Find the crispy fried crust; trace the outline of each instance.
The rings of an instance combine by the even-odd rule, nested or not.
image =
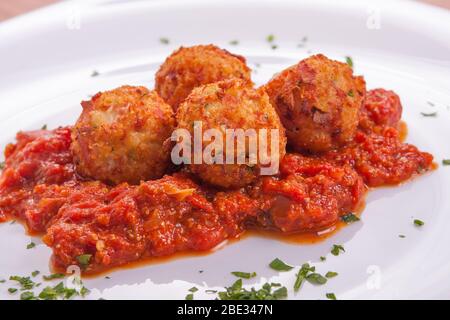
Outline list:
[[[161,66],[155,77],[155,89],[162,98],[176,110],[181,102],[185,99],[194,88],[198,86],[227,79],[238,78],[246,80],[250,80],[250,70],[246,65],[244,57],[232,54],[225,50],[213,45],[200,45],[191,47],[181,47],[169,56]]]
[[[180,106],[177,112],[178,128],[188,129],[193,137],[194,121],[201,121],[203,131],[210,129],[220,129],[224,134],[224,129],[253,129],[257,131],[262,128],[271,129],[278,129],[279,139],[279,159],[283,158],[285,151],[286,139],[284,129],[276,112],[269,102],[268,96],[262,89],[258,90],[253,89],[250,83],[236,79],[217,82],[196,88]],[[260,167],[259,163],[253,167],[246,164],[191,164],[189,169],[203,180],[213,185],[228,188],[232,188],[244,186],[252,182],[257,177]],[[234,156],[245,151],[235,145],[234,150]],[[270,132],[269,135],[268,149],[271,156],[270,142]],[[202,143],[204,147],[210,143]],[[222,141],[226,141],[225,134]]]
[[[175,126],[173,111],[154,91],[150,91],[144,87],[123,86],[116,89],[96,94],[91,100],[82,103],[83,111],[75,125],[72,134],[72,150],[77,171],[82,176],[117,184],[122,182],[137,183],[141,180],[160,178],[164,173],[169,162],[169,150],[166,141],[170,136]]]
[[[265,87],[272,104],[276,109],[286,130],[289,145],[298,151],[323,152],[341,146],[353,138],[358,124],[359,114],[365,94],[365,82],[363,78],[353,76],[351,68],[346,64],[328,59],[323,55],[319,54],[310,57],[283,71],[272,79]]]

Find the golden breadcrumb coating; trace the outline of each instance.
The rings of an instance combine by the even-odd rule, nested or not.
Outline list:
[[[318,54],[303,60],[297,64],[286,69],[277,75],[264,86],[270,98],[271,103],[277,111],[286,130],[289,145],[297,151],[323,152],[340,146],[353,139],[358,124],[359,114],[366,91],[364,78],[353,76],[352,70],[347,64],[329,59],[322,54]]]
[[[250,71],[245,62],[245,58],[231,53],[214,45],[199,45],[190,47],[181,47],[170,55],[161,66],[155,77],[155,89],[162,98],[176,110],[181,102],[186,98],[195,87],[223,80],[235,78],[250,80]]]
[[[142,180],[161,178],[170,162],[169,138],[175,126],[174,114],[170,106],[163,101],[154,91],[149,91],[146,87],[123,86],[112,90],[96,94],[91,100],[82,102],[83,110],[72,131],[72,151],[77,170],[80,175],[116,184],[123,182],[138,183]]]
[[[268,153],[276,161],[280,161],[285,153],[286,139],[284,129],[275,110],[271,105],[268,97],[263,89],[255,90],[251,83],[237,79],[231,79],[210,84],[195,88],[185,101],[180,106],[176,115],[179,128],[188,129],[193,137],[194,121],[201,121],[203,132],[208,129],[219,129],[222,133],[222,139],[226,142],[225,129],[254,129],[258,134],[260,129],[276,129],[280,139],[276,145],[280,152],[272,151],[270,133],[268,133],[267,147]],[[189,164],[190,170],[204,181],[212,185],[227,188],[235,188],[244,186],[254,181],[259,174],[262,167],[258,157],[258,163],[253,165],[248,161],[244,164],[205,164]],[[237,144],[226,144],[223,149],[234,148],[234,155],[243,154],[248,158],[249,147],[239,148]],[[202,149],[209,143],[203,142]],[[224,151],[223,153],[223,159],[227,159]]]

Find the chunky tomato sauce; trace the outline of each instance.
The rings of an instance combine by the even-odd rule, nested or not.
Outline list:
[[[135,185],[122,184],[112,187],[97,181],[85,181],[76,175],[70,149],[70,127],[17,133],[17,143],[6,146],[5,152],[6,162],[0,181],[0,221],[14,218],[24,221],[30,231],[43,234],[43,241],[52,248],[54,266],[61,269],[74,264],[82,266],[85,273],[97,272],[149,257],[169,256],[177,252],[207,251],[213,248],[225,240],[235,238],[250,229],[286,235],[323,230],[337,224],[341,215],[357,210],[361,205],[368,187],[397,184],[432,168],[433,156],[403,142],[399,133],[399,109],[382,105],[389,102],[389,92],[378,89],[367,99],[360,123],[360,127],[353,142],[342,148],[319,156],[310,156],[288,153],[281,163],[279,176],[261,178],[253,185],[234,191],[218,191],[200,184],[184,170],[158,180],[148,181]],[[83,255],[88,257],[88,264],[78,258]]]

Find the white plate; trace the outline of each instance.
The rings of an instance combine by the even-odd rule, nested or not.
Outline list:
[[[153,86],[154,72],[166,56],[179,46],[200,43],[214,43],[247,57],[249,65],[255,70],[253,77],[257,84],[263,84],[276,72],[312,53],[321,52],[333,58],[343,60],[347,54],[354,58],[356,74],[364,74],[369,88],[383,87],[395,90],[402,98],[405,119],[409,126],[408,141],[435,155],[437,162],[450,157],[449,128],[450,90],[450,13],[414,2],[382,1],[201,1],[90,1],[74,2],[68,1],[0,24],[0,144],[2,148],[13,139],[16,131],[39,128],[45,123],[51,127],[73,123],[80,112],[79,101],[98,91],[124,84]],[[296,266],[310,260],[320,272],[335,271],[340,274],[323,286],[305,285],[298,294],[288,292],[291,299],[325,299],[325,292],[334,292],[339,299],[362,298],[450,298],[450,196],[450,167],[440,167],[437,171],[395,188],[382,188],[370,193],[361,222],[349,226],[322,243],[311,245],[297,245],[261,238],[250,238],[227,245],[212,254],[175,260],[112,272],[109,280],[102,278],[86,279],[84,284],[92,290],[90,298],[122,299],[184,298],[192,286],[200,288],[194,298],[214,298],[202,289],[220,289],[236,280],[229,271],[257,271],[258,277],[244,282],[250,286],[258,286],[267,281],[280,282],[292,289],[294,272],[278,273],[268,268],[268,263],[276,256]],[[1,224],[0,232],[0,279],[12,274],[27,275],[35,269],[47,274],[51,251],[36,238],[38,245],[34,250],[25,250],[31,238],[25,235],[21,225]],[[346,253],[335,257],[328,253],[332,244],[344,244]],[[275,34],[278,49],[272,50],[265,39],[268,34]],[[17,298],[7,294],[7,284],[0,284],[0,299]],[[420,112],[438,111],[438,118],[424,118]],[[425,220],[425,226],[419,229],[412,224],[413,218]],[[160,44],[160,37],[170,38],[170,45]],[[229,46],[229,40],[240,40],[237,46]],[[319,262],[319,256],[327,256],[327,262]],[[96,77],[90,76],[94,69],[101,73]]]

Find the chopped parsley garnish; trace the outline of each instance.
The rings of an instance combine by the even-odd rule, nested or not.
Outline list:
[[[34,271],[30,274],[34,277],[35,277],[40,274],[40,271],[36,270],[37,271]]]
[[[165,37],[161,37],[159,40],[161,44],[162,44],[166,45],[170,43],[170,40],[169,39]]]
[[[435,117],[437,116],[437,112],[433,112],[429,113],[421,112],[421,115],[425,117]]]
[[[186,295],[185,300],[194,300],[194,295],[191,293]]]
[[[97,70],[93,70],[91,74],[91,77],[95,77],[99,75],[100,74]]]
[[[43,277],[44,280],[49,281],[55,279],[60,279],[65,277],[65,275],[61,273],[54,273],[56,274],[47,275],[49,276],[45,275]]]
[[[226,291],[218,292],[218,298],[221,300],[275,300],[282,299],[287,297],[287,287],[280,287],[280,285],[275,283],[265,283],[261,288],[257,290],[253,287],[249,290],[242,288],[242,279],[239,279],[230,287],[225,288]]]
[[[406,236],[402,234],[400,234],[399,237],[402,238],[406,238]]]
[[[239,41],[237,40],[233,40],[229,42],[230,45],[234,45],[234,46],[239,44]]]
[[[230,273],[234,275],[234,276],[246,279],[249,279],[257,276],[256,272],[250,272],[252,273],[247,272],[243,272],[235,271],[236,272],[232,272]]]
[[[325,261],[326,259],[326,257],[325,256],[321,256],[320,259],[321,261]]]
[[[450,165],[450,159],[443,159],[442,162],[443,165],[445,166]]]
[[[4,279],[0,279],[0,283],[5,283],[7,281]]]
[[[349,224],[355,222],[360,221],[360,218],[354,214],[352,213],[348,213],[342,216],[341,215],[341,220],[346,223]]]
[[[278,48],[278,45],[271,45],[271,49],[274,50]]]
[[[26,292],[22,292],[20,296],[20,300],[31,300],[35,299],[34,293],[30,291],[24,291]]]
[[[218,292],[217,290],[205,290],[205,293],[212,294],[214,294]]]
[[[5,165],[5,162],[3,161],[1,162],[0,163],[0,170],[4,169]]]
[[[187,291],[194,293],[198,291],[198,288],[194,287],[191,288]]]
[[[36,284],[35,282],[30,279],[30,277],[11,276],[9,279],[13,281],[14,281],[18,282],[21,287],[21,290],[30,290],[34,288]]]
[[[83,298],[84,297],[91,292],[90,291],[90,290],[83,286],[80,290],[80,294]]]
[[[16,223],[16,220],[12,220],[10,223],[10,225],[12,225]]]
[[[84,298],[90,291],[83,286],[78,292],[76,288],[69,288],[65,286],[63,282],[59,282],[56,286],[46,286],[37,296],[31,289],[38,287],[41,283],[34,283],[29,277],[11,276],[9,280],[17,281],[20,285],[20,289],[14,288],[9,288],[8,290],[11,294],[17,292],[18,290],[23,291],[20,296],[20,300],[32,300],[36,299],[43,300],[70,299],[73,297],[78,295]],[[57,278],[56,276],[51,278]]]
[[[38,297],[42,300],[55,300],[59,298],[66,299],[70,299],[75,296],[79,294],[80,294],[77,290],[73,288],[69,288],[65,287],[64,283],[60,282],[55,286],[54,287],[48,286],[42,290]]]
[[[27,246],[26,248],[29,249],[31,249],[37,246],[36,245],[34,242],[30,242]]]
[[[334,293],[326,293],[326,297],[331,300],[336,300],[336,297]]]
[[[352,58],[350,56],[346,56],[346,58],[345,56],[346,62],[350,68],[353,68],[354,64]]]
[[[332,248],[331,252],[334,256],[338,256],[341,252],[345,252],[345,250],[343,246],[342,245],[338,245],[334,244]]]
[[[41,130],[47,130],[47,124],[44,124],[41,128]]]
[[[82,254],[84,255],[80,255],[76,258],[81,267],[87,267],[89,264],[92,257],[92,255],[90,254]]]
[[[326,279],[327,278],[332,278],[337,276],[338,274],[337,272],[329,271],[325,274]]]
[[[306,276],[306,280],[312,284],[316,284],[321,285],[325,284],[327,281],[327,279],[318,273],[312,273]]]
[[[277,258],[275,258],[269,265],[271,268],[277,271],[289,271],[294,268],[293,267],[289,265],[288,265],[281,260]]]
[[[112,278],[108,276],[105,276],[105,279],[109,279],[108,280]]]
[[[307,263],[304,263],[297,274],[297,276],[296,280],[294,284],[294,291],[297,292],[300,288],[306,277],[309,272],[313,272],[315,271],[315,267],[309,267],[311,266]]]
[[[350,90],[350,92],[349,90],[347,94],[349,95],[347,96],[354,97],[354,93],[353,90]]]
[[[420,227],[424,225],[425,223],[422,221],[418,219],[415,219],[414,221],[414,225]]]
[[[266,38],[267,42],[271,43],[275,40],[275,36],[272,34],[268,35]]]

